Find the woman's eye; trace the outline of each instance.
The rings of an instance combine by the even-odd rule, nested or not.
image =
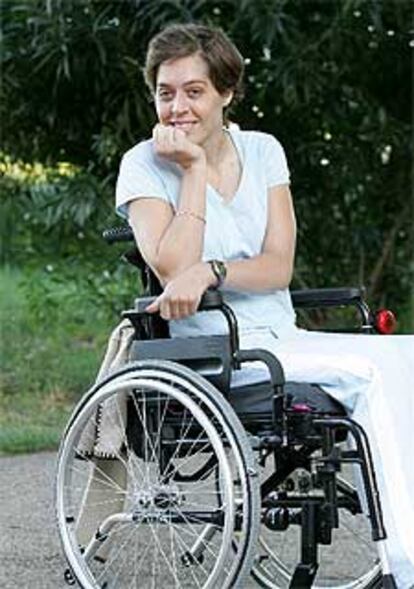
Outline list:
[[[188,94],[190,98],[196,98],[201,95],[201,90],[197,89],[192,89],[188,91]]]
[[[172,97],[172,93],[167,91],[159,91],[158,94],[159,99],[165,101],[167,101],[171,99]]]

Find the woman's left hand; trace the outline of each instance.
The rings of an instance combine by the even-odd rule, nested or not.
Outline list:
[[[208,287],[214,285],[216,281],[215,277],[209,265],[203,261],[192,266],[179,275],[168,282],[162,294],[152,303],[145,309],[149,313],[154,313],[159,312],[162,318],[166,320],[179,319],[192,315],[197,311],[202,296]]]

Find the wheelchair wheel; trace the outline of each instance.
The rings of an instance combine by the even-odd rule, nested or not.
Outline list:
[[[249,575],[256,550],[260,508],[258,472],[247,436],[232,409],[219,392],[200,376],[177,364],[163,361],[146,361],[132,364],[97,385],[84,397],[72,416],[61,443],[57,466],[56,499],[58,525],[64,551],[74,578],[83,589],[118,587],[155,587],[210,588],[243,587],[245,578]],[[102,414],[111,420],[109,435],[110,459],[96,458],[88,446],[93,447]]]
[[[318,588],[345,589],[372,589],[380,587],[381,569],[375,544],[371,537],[371,528],[367,516],[360,513],[351,513],[349,509],[341,508],[339,515],[339,528],[334,530],[332,545],[319,545],[318,551],[319,569],[312,587]],[[262,524],[259,537],[259,549],[252,571],[252,575],[260,586],[270,589],[283,589],[289,587],[296,566],[300,560],[301,532],[299,525],[290,525],[285,531],[272,531]],[[282,490],[288,498],[290,494],[303,497],[306,495],[315,497],[319,490],[313,488],[311,474],[303,469],[298,469],[284,482]],[[350,466],[344,473],[342,478],[338,475],[338,487],[351,494],[356,493],[355,472]],[[262,473],[264,479],[271,471]]]

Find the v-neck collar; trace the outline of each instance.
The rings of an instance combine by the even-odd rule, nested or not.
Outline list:
[[[209,183],[206,184],[210,190],[219,201],[225,206],[230,206],[234,201],[237,197],[243,183],[245,174],[245,166],[244,155],[240,144],[234,134],[228,127],[223,130],[228,134],[233,145],[235,149],[240,163],[241,171],[238,185],[234,193],[231,197],[227,199],[219,192]]]

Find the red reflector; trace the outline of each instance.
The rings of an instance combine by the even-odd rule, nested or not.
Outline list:
[[[393,312],[389,310],[385,309],[380,309],[382,310],[377,311],[375,317],[375,326],[378,332],[378,333],[387,335],[394,333],[397,326],[397,321],[395,316]]]

